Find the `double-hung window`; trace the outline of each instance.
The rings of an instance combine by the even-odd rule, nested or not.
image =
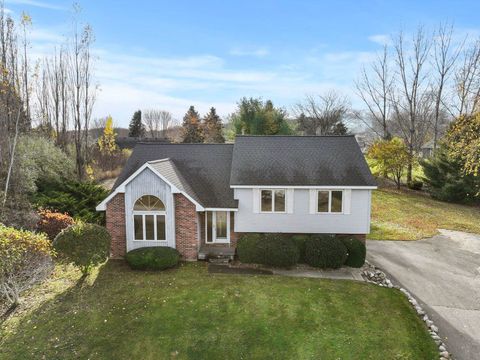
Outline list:
[[[286,194],[285,189],[262,189],[260,199],[261,203],[260,206],[261,212],[266,213],[272,212],[273,213],[286,213]]]
[[[317,213],[343,213],[343,190],[319,190],[317,193],[317,210],[316,208]]]

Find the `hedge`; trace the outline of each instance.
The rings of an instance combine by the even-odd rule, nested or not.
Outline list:
[[[346,261],[348,254],[347,249],[340,239],[334,236],[322,235],[312,235],[305,243],[305,259],[307,264],[314,267],[325,268],[334,268],[332,269],[340,268]]]
[[[364,243],[357,239],[352,237],[340,237],[340,239],[346,248],[348,252],[348,256],[346,260],[345,265],[358,268],[363,266],[365,262],[366,254],[366,247]]]
[[[237,246],[237,253],[240,261],[246,263],[254,263],[277,267],[290,267],[296,264],[299,259],[299,251],[292,239],[285,235],[281,234],[244,234],[239,240]]]
[[[293,235],[291,238],[292,240],[296,245],[298,249],[299,253],[299,262],[302,263],[306,263],[305,256],[305,245],[306,241],[311,237],[308,235]]]
[[[126,254],[126,260],[132,269],[139,270],[162,270],[176,266],[178,263],[180,256],[176,249],[169,247],[159,246],[161,247],[149,247],[139,248],[131,251]]]

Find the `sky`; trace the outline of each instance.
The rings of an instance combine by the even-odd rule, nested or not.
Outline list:
[[[408,0],[318,1],[294,0],[270,0],[132,1],[82,0],[80,4],[82,21],[91,25],[94,31],[95,77],[99,90],[92,117],[112,116],[117,126],[127,126],[135,110],[151,108],[169,110],[179,122],[189,106],[193,105],[203,114],[213,105],[224,118],[233,111],[241,97],[259,97],[271,100],[288,111],[307,94],[317,94],[333,89],[350,97],[353,106],[362,107],[354,89],[354,82],[363,66],[373,60],[386,42],[398,31],[411,32],[420,24],[432,30],[442,22],[453,23],[458,33],[480,35],[480,1]],[[33,23],[30,32],[32,57],[40,57],[51,52],[71,32],[72,2],[56,0],[5,0],[5,7],[14,19],[18,19],[23,10],[30,15]]]

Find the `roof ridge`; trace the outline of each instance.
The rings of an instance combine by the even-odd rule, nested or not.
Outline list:
[[[223,146],[228,145],[232,145],[235,143],[172,143],[152,142],[137,142],[136,145],[163,145],[161,146],[180,145],[219,145]]]
[[[256,135],[248,134],[244,135],[240,134],[235,136],[237,137],[255,137],[276,138],[282,137],[295,138],[305,138],[312,137],[316,138],[333,137],[355,137],[355,135],[354,134],[348,135]]]
[[[147,161],[147,163],[151,164],[161,162],[170,161],[170,160],[169,156],[168,158],[159,159],[157,160]]]

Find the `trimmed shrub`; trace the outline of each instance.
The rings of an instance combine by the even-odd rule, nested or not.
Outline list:
[[[68,263],[72,263],[76,266],[79,267],[84,275],[89,273],[92,267],[106,261],[109,255],[111,237],[107,230],[103,227],[95,224],[77,223],[61,231],[56,237],[53,243],[55,249],[58,253],[60,259]]]
[[[132,269],[139,270],[162,270],[176,266],[178,263],[180,255],[176,249],[169,247],[159,246],[161,247],[149,247],[139,248],[131,251],[126,254],[126,260]]]
[[[347,249],[348,256],[345,262],[345,265],[352,267],[358,268],[363,266],[365,262],[366,254],[366,247],[364,243],[357,239],[352,237],[339,237],[342,242]]]
[[[74,219],[65,213],[52,212],[52,211],[44,209],[40,209],[38,213],[40,217],[40,219],[37,224],[37,231],[41,232],[46,233],[49,239],[53,241],[55,238],[61,231],[69,226],[74,224]]]
[[[246,263],[253,263],[262,264],[264,263],[265,249],[265,245],[262,241],[262,235],[257,233],[247,233],[240,236],[237,245],[237,254],[240,261]]]
[[[305,258],[305,244],[307,240],[308,240],[310,236],[308,235],[295,235],[291,237],[291,238],[297,247],[299,252],[299,260],[298,262],[302,263],[306,263]]]
[[[314,235],[305,242],[305,259],[308,265],[321,268],[334,268],[332,269],[340,268],[345,262],[348,256],[347,249],[340,239],[331,236]]]
[[[282,234],[243,234],[239,240],[237,246],[237,253],[240,261],[246,263],[252,263],[261,264],[278,267],[289,267],[294,265],[298,262],[299,256],[299,251],[295,243],[288,237]]]
[[[47,277],[51,272],[53,268],[53,263],[51,258],[54,254],[51,243],[44,234],[38,234],[28,231],[6,227],[0,224],[0,298],[4,298],[12,305],[17,305],[19,301],[21,293]]]
[[[262,239],[264,243],[264,260],[263,264],[276,267],[290,267],[298,263],[299,257],[299,251],[296,245],[291,238],[281,234],[265,234]]]

